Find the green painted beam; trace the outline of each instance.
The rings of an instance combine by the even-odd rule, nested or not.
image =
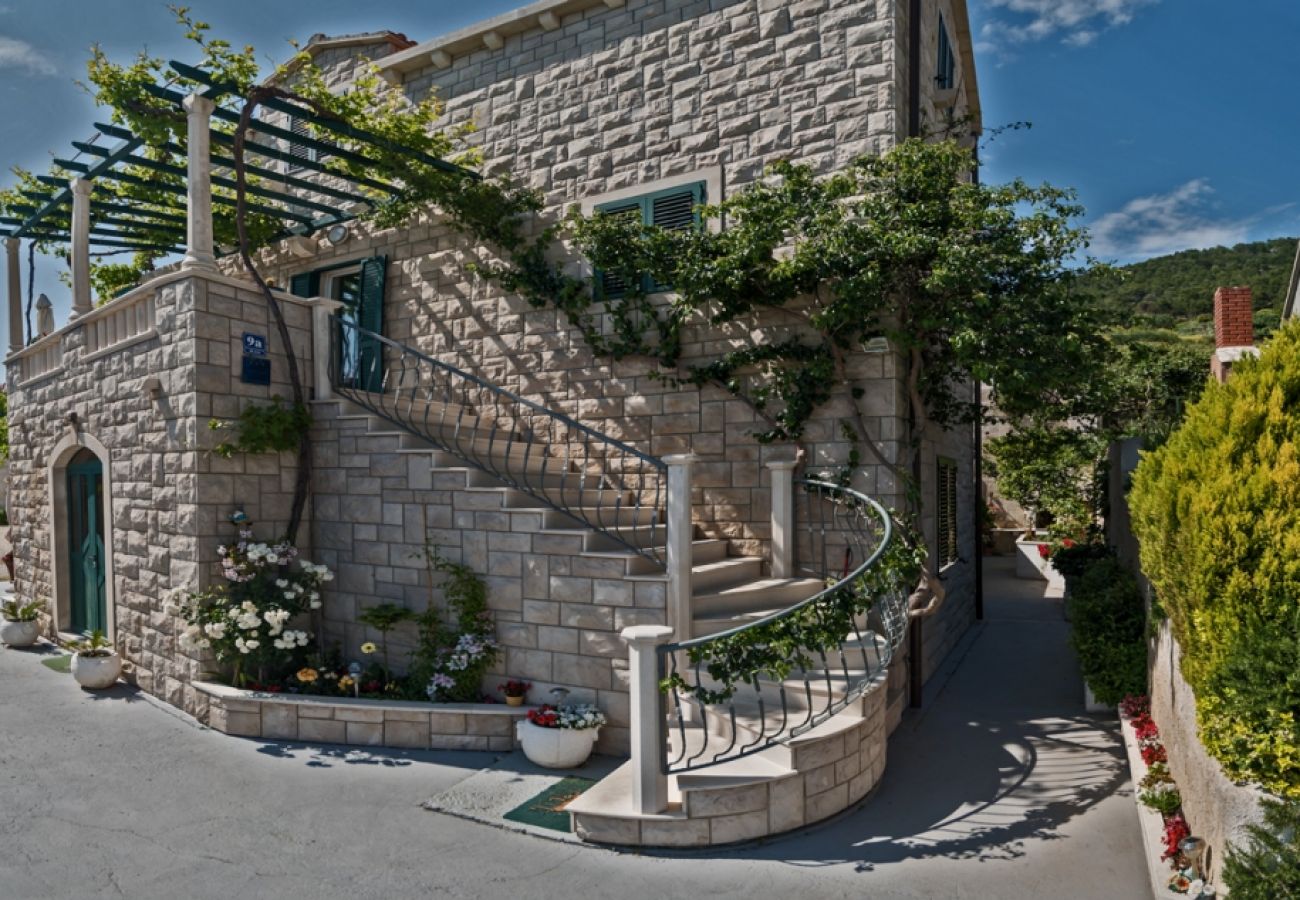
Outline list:
[[[267,98],[261,105],[308,121],[317,126],[391,152],[404,154],[428,166],[474,179],[481,178],[478,174],[415,149],[406,147],[379,135],[374,134],[337,119],[320,115],[314,111],[280,98]],[[214,80],[211,74],[197,68],[171,60],[168,65],[181,76],[212,87],[220,87],[230,94],[238,94],[237,89],[231,85],[222,85]],[[307,146],[312,146],[300,137],[295,137],[290,133],[292,139]]]
[[[260,167],[246,162],[245,169],[248,174],[270,180],[281,182],[287,186],[309,191],[349,202],[371,204],[372,199],[363,195],[295,177],[286,173]],[[96,123],[94,127],[108,136],[124,138],[133,134],[129,130],[104,123]],[[212,152],[209,159],[213,165],[233,170],[235,164],[234,157]],[[162,149],[180,155],[184,155],[184,148],[169,141]]]
[[[183,186],[154,181],[127,173],[115,171],[102,171],[98,177],[107,178],[180,196],[187,196],[187,189]],[[257,203],[250,202],[246,205],[249,210],[284,219],[290,219],[304,225],[310,225],[312,221],[310,217]],[[238,205],[236,200],[215,194],[211,198],[214,204],[234,209]]]

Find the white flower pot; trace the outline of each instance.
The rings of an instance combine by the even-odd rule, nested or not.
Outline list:
[[[573,768],[582,765],[591,754],[600,728],[576,729],[550,728],[538,726],[523,718],[517,724],[517,734],[526,757],[535,764],[546,768],[561,769]]]
[[[5,618],[0,623],[0,642],[12,647],[25,647],[30,646],[36,642],[40,634],[40,621],[11,621]]]
[[[115,652],[106,657],[88,657],[78,654],[74,655],[71,664],[71,671],[76,681],[84,688],[95,690],[107,688],[116,683],[121,670],[121,656]]]

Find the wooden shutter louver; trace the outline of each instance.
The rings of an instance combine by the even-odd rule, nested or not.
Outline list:
[[[936,477],[937,496],[936,513],[937,546],[938,564],[942,567],[958,561],[959,557],[958,539],[957,466],[952,460],[940,459],[937,464]]]

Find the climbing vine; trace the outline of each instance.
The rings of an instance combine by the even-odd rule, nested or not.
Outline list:
[[[282,397],[274,396],[269,404],[250,405],[244,409],[233,423],[215,419],[209,420],[209,428],[214,431],[234,430],[233,440],[219,442],[212,451],[223,458],[231,458],[235,453],[254,454],[273,452],[290,452],[297,449],[302,438],[310,429],[312,420],[310,410],[303,404],[286,404]]]

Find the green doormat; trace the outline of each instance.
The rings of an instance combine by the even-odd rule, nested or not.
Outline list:
[[[62,673],[70,673],[72,655],[59,655],[59,656],[42,660],[41,663],[50,669]]]
[[[595,780],[579,777],[566,777],[526,802],[505,814],[504,819],[567,833],[571,832],[570,815],[563,810],[569,803],[595,784]]]

